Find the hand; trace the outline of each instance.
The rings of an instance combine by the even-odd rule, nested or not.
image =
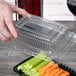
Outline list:
[[[3,42],[7,42],[11,40],[13,39],[11,38],[16,38],[17,36],[17,32],[13,22],[13,19],[12,14],[15,12],[23,16],[24,18],[24,16],[28,16],[29,15],[28,12],[27,12],[23,9],[17,7],[8,3],[3,0],[0,0],[0,40],[5,41]]]

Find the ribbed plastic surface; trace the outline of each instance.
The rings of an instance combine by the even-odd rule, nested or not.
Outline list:
[[[18,22],[16,25],[17,28],[20,36],[19,35],[19,40],[23,42],[25,44],[31,47],[32,48],[37,49],[36,51],[32,50],[33,51],[29,50],[29,53],[28,51],[25,53],[28,53],[32,54],[37,53],[42,50],[46,52],[50,55],[52,54],[53,56],[51,57],[59,59],[57,58],[61,56],[62,56],[65,51],[69,49],[69,48],[73,43],[73,33],[71,33],[67,31],[67,27],[64,26],[64,25],[54,22],[48,21],[42,18],[35,16],[32,15],[30,18],[25,18]]]
[[[30,44],[29,45],[34,47],[38,49],[47,50],[49,51],[51,48],[51,47],[50,43],[52,39],[58,35],[59,31],[61,31],[64,27],[65,26],[60,26],[60,25],[54,22],[48,22],[43,19],[40,18],[36,16],[33,16],[29,18],[25,18],[23,19],[19,22],[17,24],[18,31],[21,36],[20,35],[21,38],[19,39],[23,39],[21,41],[23,40],[26,44]]]
[[[17,28],[18,32],[19,35],[17,39],[7,44],[8,43],[4,44],[6,43],[0,43],[0,51],[2,51],[2,54],[0,54],[0,57],[3,53],[4,56],[3,59],[7,60],[4,58],[5,56],[6,57],[8,61],[9,58],[9,61],[12,60],[14,61],[18,59],[19,61],[20,57],[22,61],[23,60],[25,59],[25,55],[24,57],[25,53],[26,53],[32,56],[32,55],[35,56],[38,52],[43,51],[45,51],[49,56],[50,57],[57,60],[58,61],[68,65],[73,68],[76,69],[74,66],[76,66],[76,58],[75,60],[76,56],[76,42],[75,44],[76,39],[74,35],[74,33],[68,32],[67,27],[64,26],[64,25],[54,22],[48,21],[42,18],[35,16],[32,15],[30,18],[24,18],[17,22],[15,24]],[[19,58],[19,53],[24,53],[21,55],[20,56]],[[18,52],[18,57],[16,57],[16,55]]]

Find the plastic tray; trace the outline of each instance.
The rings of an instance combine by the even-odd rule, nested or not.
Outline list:
[[[21,62],[13,68],[13,71],[17,73],[21,76],[28,76],[26,75],[21,71],[19,71],[17,70],[18,66],[30,59],[34,57],[32,56],[28,58]]]
[[[70,76],[76,76],[76,71],[74,69],[70,68],[67,66],[61,63],[57,62],[56,63],[56,59],[55,61],[53,60],[55,63],[59,64],[59,67],[63,69],[64,70],[68,71],[70,74]],[[29,57],[18,64],[13,68],[14,73],[15,72],[21,76],[29,76],[25,74],[20,70],[19,72],[17,68],[19,67],[17,66],[19,66],[28,60],[34,57],[32,56],[30,57]]]

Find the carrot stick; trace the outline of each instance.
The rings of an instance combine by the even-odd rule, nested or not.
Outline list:
[[[56,74],[54,75],[56,76],[60,76],[63,72],[63,71],[60,67],[60,71]],[[66,76],[66,74],[63,75]]]
[[[64,73],[63,73],[60,75],[58,76],[69,76],[67,75]]]
[[[59,68],[59,66],[60,65],[56,64],[54,65],[46,71],[46,75],[44,76],[49,76],[50,75],[53,70],[54,72],[54,70]],[[49,75],[49,73],[50,73],[50,74]]]
[[[50,68],[46,71],[49,72],[50,72],[55,69],[59,68],[59,66],[60,65],[56,64],[54,65]]]
[[[67,74],[65,75],[70,76],[70,73],[66,71],[64,72]]]
[[[68,76],[70,76],[70,73],[64,70],[62,71]]]
[[[51,69],[51,65],[52,66],[56,63],[53,62],[48,63],[46,66],[45,66],[39,69],[40,75],[43,76],[50,67]]]
[[[45,74],[44,76],[53,76],[61,70],[58,68],[50,72]]]

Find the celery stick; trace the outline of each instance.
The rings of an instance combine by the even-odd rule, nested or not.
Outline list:
[[[39,75],[38,73],[40,68],[44,66],[50,62],[48,61],[44,61],[42,62],[37,66],[32,69],[27,73],[30,75],[34,75],[32,76],[36,75],[34,76]]]
[[[32,59],[34,59],[34,61],[32,62],[29,61],[28,63],[28,61],[22,64],[18,67],[18,71],[21,70],[22,70],[22,72],[26,73],[24,74],[29,74],[29,72],[32,68],[36,66],[44,60],[41,59],[36,57]],[[32,60],[31,59],[31,61],[32,61]]]
[[[30,65],[29,64],[26,64],[26,66],[25,66],[27,70],[26,71],[23,70],[23,71],[25,74],[28,74],[28,75],[31,74],[31,69],[35,67],[29,68],[29,66],[33,66],[34,65],[36,68],[39,64],[41,64],[42,62],[44,62],[43,60],[39,59],[38,57],[37,60],[32,65],[30,64]],[[39,61],[41,62],[39,63]],[[39,60],[38,60],[39,59]],[[40,60],[41,60],[41,61]]]
[[[34,70],[35,70],[34,75],[37,70],[37,69],[45,65],[45,64],[47,64],[49,61],[42,61],[42,62],[40,62],[36,67],[34,67]],[[24,73],[27,73],[27,74],[32,74],[33,72],[31,71],[31,69],[28,69],[28,71]],[[32,70],[33,70],[33,67]],[[29,70],[30,70],[30,71]]]
[[[17,69],[19,72],[21,68],[22,70],[22,68],[23,67],[19,66],[18,65]]]
[[[37,55],[35,56],[37,57],[44,60],[48,61],[52,61],[51,60],[48,56],[47,54],[42,51]]]
[[[18,66],[17,69],[18,71],[23,70],[28,70],[24,67],[27,65],[25,64],[26,65],[22,64]]]
[[[43,61],[43,62],[39,64],[39,65],[32,69],[33,71],[37,71],[42,67],[49,63],[49,61]]]
[[[22,69],[23,69],[26,64],[25,63],[27,62],[25,62],[23,63],[17,67],[17,69],[18,71]]]
[[[35,60],[34,61],[29,63],[30,62],[26,62],[26,66],[25,66],[28,70],[28,68],[32,68],[36,66],[43,61],[42,59],[35,57]]]
[[[20,65],[20,67],[18,67],[18,71],[21,67],[25,67],[26,69],[35,67],[35,66],[39,64],[42,60],[51,61],[47,55],[42,51],[36,56],[37,57],[32,58]]]
[[[47,57],[47,55],[42,51],[37,55],[35,56],[37,57]]]
[[[32,74],[28,75],[30,76],[40,76],[39,72],[36,73]]]
[[[34,62],[35,60],[36,62],[36,57],[34,57],[30,59],[26,62],[26,64],[30,64]]]
[[[24,68],[25,66],[26,69],[30,69],[34,67],[39,64],[42,60],[42,59],[35,57],[31,59],[26,62],[25,62],[18,67],[17,69],[19,70]]]

